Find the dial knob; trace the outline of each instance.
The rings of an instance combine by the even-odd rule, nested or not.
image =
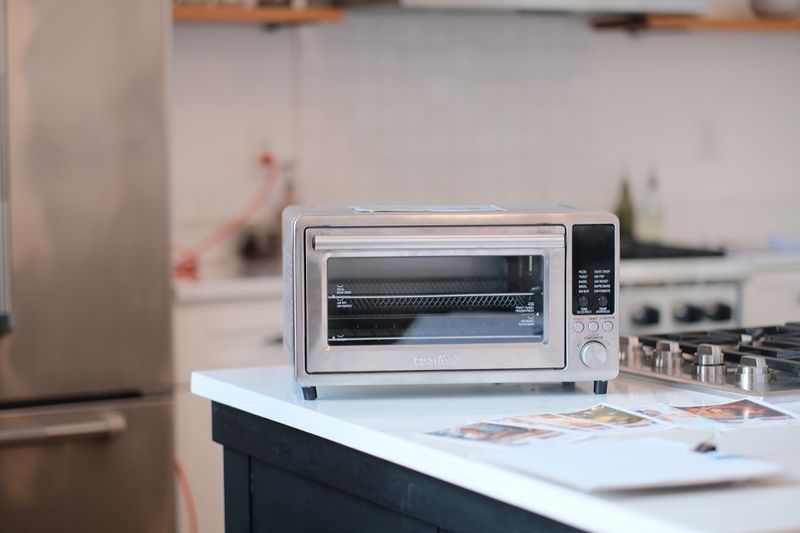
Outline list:
[[[706,306],[705,313],[707,318],[713,321],[724,321],[731,320],[733,312],[732,306],[722,302],[716,302]]]
[[[644,305],[633,310],[631,317],[632,322],[636,325],[643,326],[655,325],[659,323],[660,319],[660,310],[652,306]]]
[[[607,349],[602,343],[595,341],[591,341],[584,344],[580,349],[579,355],[583,363],[590,368],[597,368],[602,366],[606,363],[607,357]]]
[[[675,307],[673,311],[673,316],[676,321],[680,323],[693,323],[701,321],[705,314],[703,309],[695,305],[689,304],[682,304]]]

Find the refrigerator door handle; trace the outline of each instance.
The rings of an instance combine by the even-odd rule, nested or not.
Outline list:
[[[126,418],[121,412],[111,411],[85,420],[39,425],[31,427],[7,428],[0,429],[0,447],[5,446],[43,442],[62,439],[87,438],[107,438],[124,431],[127,426]]]
[[[12,267],[11,258],[9,198],[10,193],[9,184],[9,156],[10,148],[9,144],[8,95],[7,26],[7,3],[1,0],[0,5],[0,335],[8,333],[11,329],[11,271]]]

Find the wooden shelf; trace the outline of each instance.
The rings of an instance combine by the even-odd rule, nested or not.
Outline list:
[[[173,22],[235,23],[276,24],[275,25],[332,22],[340,21],[343,17],[343,10],[332,8],[309,8],[297,9],[289,7],[253,7],[222,5],[173,4]]]
[[[617,16],[597,17],[592,20],[594,27],[600,29],[623,29],[632,31],[655,30],[709,31],[800,31],[800,19],[770,19],[748,18],[718,18],[691,16],[654,15],[642,15],[640,16]]]

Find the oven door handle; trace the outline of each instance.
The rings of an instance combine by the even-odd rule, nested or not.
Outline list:
[[[0,429],[0,447],[63,439],[102,437],[108,437],[126,430],[127,422],[125,417],[121,412],[110,411],[86,420],[55,423],[25,427]]]
[[[338,250],[426,250],[461,249],[564,249],[564,235],[540,235],[449,235],[445,236],[417,235],[390,236],[318,235],[313,238],[313,246],[315,250],[327,251]]]

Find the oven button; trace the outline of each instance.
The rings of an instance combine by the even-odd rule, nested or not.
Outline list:
[[[578,333],[580,333],[584,331],[585,327],[584,323],[580,322],[575,322],[573,326],[574,331]]]
[[[601,342],[591,341],[582,346],[579,353],[581,360],[585,365],[591,368],[596,368],[601,367],[606,363],[607,357],[607,349]]]
[[[588,324],[588,330],[593,333],[598,331],[599,329],[599,325],[598,323],[594,321],[590,321]]]
[[[609,332],[613,330],[613,323],[609,321],[605,321],[602,325],[602,329],[606,332]]]

